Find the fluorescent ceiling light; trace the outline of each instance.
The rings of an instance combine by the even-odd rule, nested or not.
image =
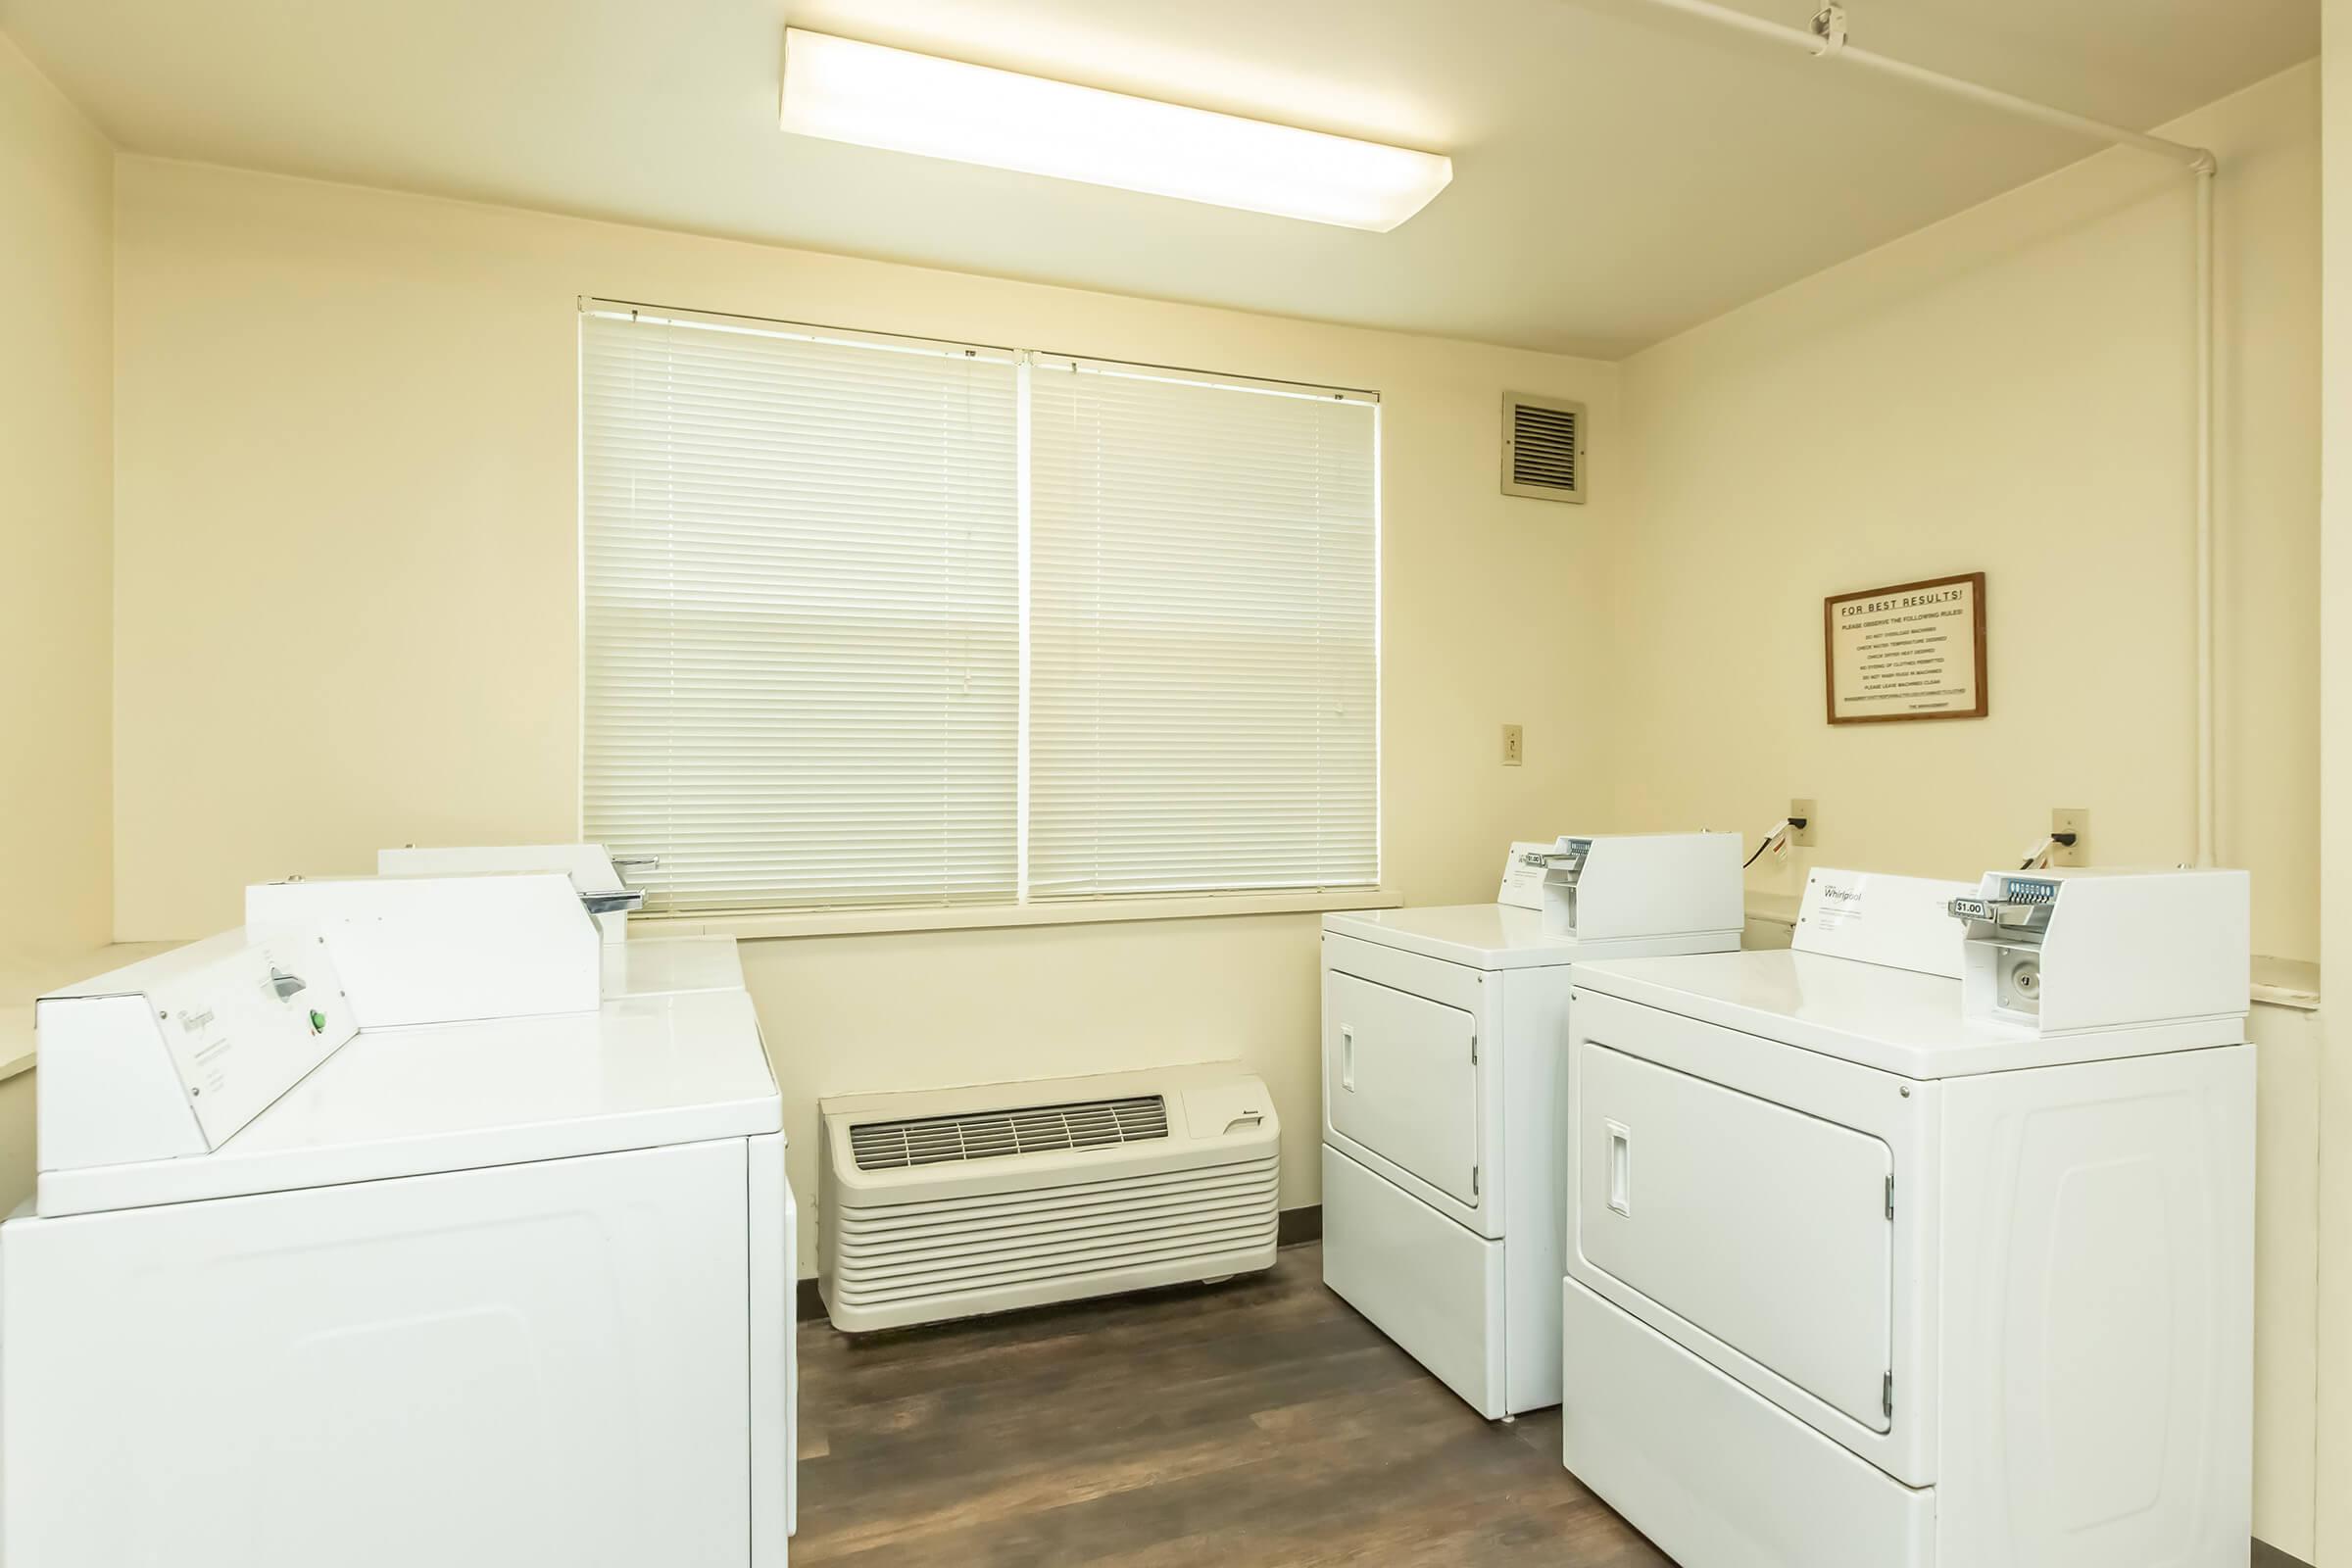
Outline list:
[[[1449,158],[1092,88],[792,28],[786,34],[782,125],[788,132],[1370,230],[1387,232],[1422,209],[1452,177]]]

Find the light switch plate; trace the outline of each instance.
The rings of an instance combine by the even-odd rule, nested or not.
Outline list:
[[[1508,766],[1519,766],[1523,764],[1523,727],[1517,724],[1505,724],[1502,728],[1502,764]]]

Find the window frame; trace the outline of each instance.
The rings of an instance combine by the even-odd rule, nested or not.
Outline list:
[[[641,911],[632,921],[671,934],[729,933],[744,937],[780,937],[1122,922],[1395,907],[1403,902],[1388,884],[1385,798],[1385,587],[1384,404],[1378,391],[1033,349],[1014,348],[584,296],[576,301],[583,322],[575,386],[578,434],[575,452],[576,733],[575,830],[584,836],[588,791],[588,542],[585,318],[593,314],[680,322],[841,345],[922,353],[960,353],[1009,358],[1016,367],[1016,417],[1018,715],[1013,896],[1005,901],[873,904],[839,903],[727,910]],[[1098,368],[1117,373],[1237,390],[1343,398],[1371,409],[1371,622],[1373,882],[1289,887],[1031,896],[1030,873],[1032,534],[1031,376],[1041,365]]]

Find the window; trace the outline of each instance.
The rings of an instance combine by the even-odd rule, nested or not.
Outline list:
[[[1373,409],[1368,403],[1276,388],[1171,378],[1115,367],[1037,358],[1029,379],[1031,476],[1028,886],[1032,896],[1373,883],[1377,879],[1376,625]]]
[[[1131,895],[1369,886],[1377,881],[1377,403],[1370,395],[600,303],[583,314],[583,830],[620,854],[659,858],[644,883],[650,908],[687,913],[1021,902]]]

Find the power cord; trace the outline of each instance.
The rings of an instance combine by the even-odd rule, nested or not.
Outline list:
[[[1807,824],[1808,818],[1792,817],[1784,819],[1768,832],[1756,850],[1743,863],[1742,870],[1749,868],[1768,851],[1783,843],[1795,831],[1803,829]]]
[[[2051,858],[2059,848],[2070,848],[2078,842],[2078,836],[2075,832],[2051,833],[2041,843],[2031,850],[2020,865],[2020,871],[2032,871],[2046,868]]]

